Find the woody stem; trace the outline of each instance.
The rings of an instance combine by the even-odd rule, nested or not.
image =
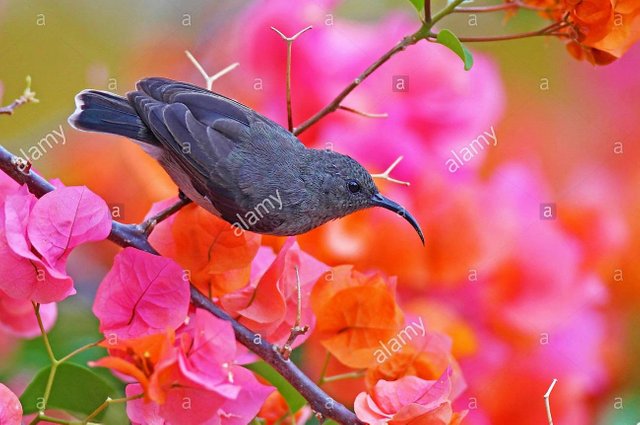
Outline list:
[[[313,410],[340,423],[348,425],[362,424],[354,413],[341,404],[334,400],[305,374],[292,362],[286,360],[281,356],[276,347],[260,338],[256,338],[256,334],[235,320],[192,285],[191,290],[191,300],[194,305],[230,323],[234,331],[237,341],[251,350],[277,371],[306,399]],[[20,184],[26,185],[33,195],[40,197],[56,188],[32,170],[22,171],[16,156],[0,145],[0,169]],[[109,240],[123,247],[133,247],[159,256],[157,251],[149,244],[147,237],[140,229],[138,225],[129,225],[113,221]]]
[[[452,13],[488,13],[497,11],[501,11],[513,9],[522,9],[526,10],[543,12],[548,11],[552,11],[552,8],[548,8],[529,5],[520,1],[511,2],[500,4],[485,6],[468,7],[464,7],[456,8]]]

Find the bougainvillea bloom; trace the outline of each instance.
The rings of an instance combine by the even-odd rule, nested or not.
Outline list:
[[[100,321],[100,331],[108,337],[115,335],[121,338],[130,338],[142,336],[177,328],[187,317],[190,295],[188,282],[184,278],[183,270],[173,260],[154,255],[132,248],[126,248],[116,256],[113,267],[103,280],[97,292],[93,308],[94,313]]]
[[[102,345],[108,348],[110,355],[92,364],[109,368],[134,380],[127,388],[128,395],[144,394],[144,399],[128,402],[127,411],[134,423],[201,424],[218,423],[232,425],[242,425],[248,423],[257,413],[266,398],[273,389],[258,382],[253,373],[236,364],[236,342],[230,323],[197,309],[189,318],[188,323],[172,331],[117,342],[111,346],[107,339]],[[164,422],[152,422],[160,417]]]
[[[149,239],[152,245],[163,255],[174,259],[188,272],[190,281],[203,292],[211,297],[218,297],[241,288],[248,283],[251,265],[260,244],[261,236],[250,232],[237,232],[236,228],[194,204],[183,208],[177,213],[155,227]],[[174,203],[175,198],[155,204],[148,215],[152,215]]]
[[[82,243],[106,239],[111,229],[111,219],[107,205],[104,201],[85,187],[62,187],[46,194],[39,199],[29,193],[26,187],[22,187],[13,192],[5,195],[0,204],[0,256],[4,259],[0,264],[0,274],[3,278],[0,282],[0,289],[13,298],[45,303],[59,301],[75,293],[72,280],[65,272],[66,262],[71,250]]]
[[[41,335],[41,331],[38,324],[31,301],[22,299],[13,299],[0,290],[0,328],[13,335],[26,338],[32,338]],[[40,315],[45,331],[49,331],[53,326],[57,317],[57,305],[54,303],[40,304],[39,311]]]
[[[301,323],[313,329],[315,322],[310,306],[309,297],[313,286],[329,267],[302,251],[293,238],[288,238],[276,257],[269,248],[261,248],[252,268],[252,279],[250,284],[242,290],[223,297],[221,301],[224,308],[234,315],[240,315],[239,321],[254,331],[268,338],[270,342],[281,344],[285,342],[296,321],[298,306],[297,280],[299,275],[301,292]],[[296,339],[294,347],[304,342],[311,332]]]
[[[100,345],[108,350],[109,355],[97,361],[89,363],[90,365],[108,368],[117,373],[128,376],[140,384],[146,397],[148,397],[149,380],[155,370],[156,366],[166,351],[175,344],[175,335],[173,331],[168,331],[165,333],[159,333],[130,339],[110,338],[105,339]]]
[[[323,346],[344,365],[356,368],[364,368],[374,364],[376,360],[376,351],[381,349],[381,343],[385,343],[395,337],[400,330],[403,322],[403,314],[396,302],[395,293],[395,280],[387,280],[378,274],[368,276],[353,270],[350,266],[341,266],[333,269],[317,282],[312,293],[312,306],[318,321],[317,334]]]
[[[575,58],[587,60],[596,65],[606,65],[621,57],[634,43],[640,39],[640,3],[634,0],[524,0],[527,4],[545,9],[542,14],[556,21],[565,20],[570,25],[561,31],[572,40],[567,44],[567,49]]]
[[[451,386],[450,377],[451,371],[447,370],[436,380],[429,381],[412,376],[407,376],[395,381],[380,380],[369,393],[361,393],[356,397],[354,408],[358,418],[371,425],[378,425],[391,424],[398,425],[409,424],[452,425],[459,424],[466,412],[454,413],[451,404]]]
[[[4,385],[0,383],[0,424],[5,425],[22,425],[23,410],[17,396]]]
[[[264,423],[266,425],[301,425],[306,424],[307,420],[311,418],[311,410],[308,405],[301,407],[294,415],[285,398],[278,392],[272,392],[267,398],[257,415]]]
[[[373,388],[379,380],[393,381],[406,376],[415,376],[425,380],[437,380],[445,371],[450,370],[451,390],[451,398],[454,399],[460,395],[466,387],[460,366],[451,353],[452,345],[451,338],[444,334],[426,328],[426,323],[421,328],[415,324],[422,321],[422,317],[408,316],[403,327],[395,338],[401,341],[400,349],[367,369],[365,381],[368,389]]]

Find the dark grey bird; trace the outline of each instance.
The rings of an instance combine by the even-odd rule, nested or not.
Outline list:
[[[122,135],[134,140],[164,168],[184,195],[202,207],[232,224],[249,231],[275,235],[295,235],[304,233],[326,222],[366,208],[381,207],[398,213],[412,225],[424,244],[423,234],[416,220],[403,207],[380,194],[370,174],[354,158],[331,151],[306,148],[291,132],[253,110],[231,99],[194,85],[163,78],[148,78],[137,82],[137,89],[123,97],[107,92],[92,90],[81,91],[76,97],[76,111],[68,120],[75,129]]]

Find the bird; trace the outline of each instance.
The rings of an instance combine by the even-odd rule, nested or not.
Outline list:
[[[113,134],[127,137],[140,145],[145,152],[157,160],[179,188],[181,194],[206,210],[240,229],[263,234],[286,236],[303,234],[327,222],[367,208],[380,207],[395,212],[409,222],[424,244],[424,235],[416,219],[400,205],[382,195],[369,172],[355,159],[332,150],[307,148],[295,135],[277,123],[235,100],[195,85],[166,78],[151,77],[137,81],[136,90],[127,93],[125,97],[105,91],[89,89],[81,91],[75,98],[76,110],[68,119],[71,126],[78,130]]]

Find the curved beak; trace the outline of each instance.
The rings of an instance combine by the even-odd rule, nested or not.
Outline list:
[[[409,222],[418,234],[421,240],[423,245],[425,245],[425,241],[424,236],[420,227],[418,223],[414,217],[403,207],[397,203],[385,197],[379,193],[376,193],[371,199],[373,206],[381,207],[392,211],[399,215]]]

